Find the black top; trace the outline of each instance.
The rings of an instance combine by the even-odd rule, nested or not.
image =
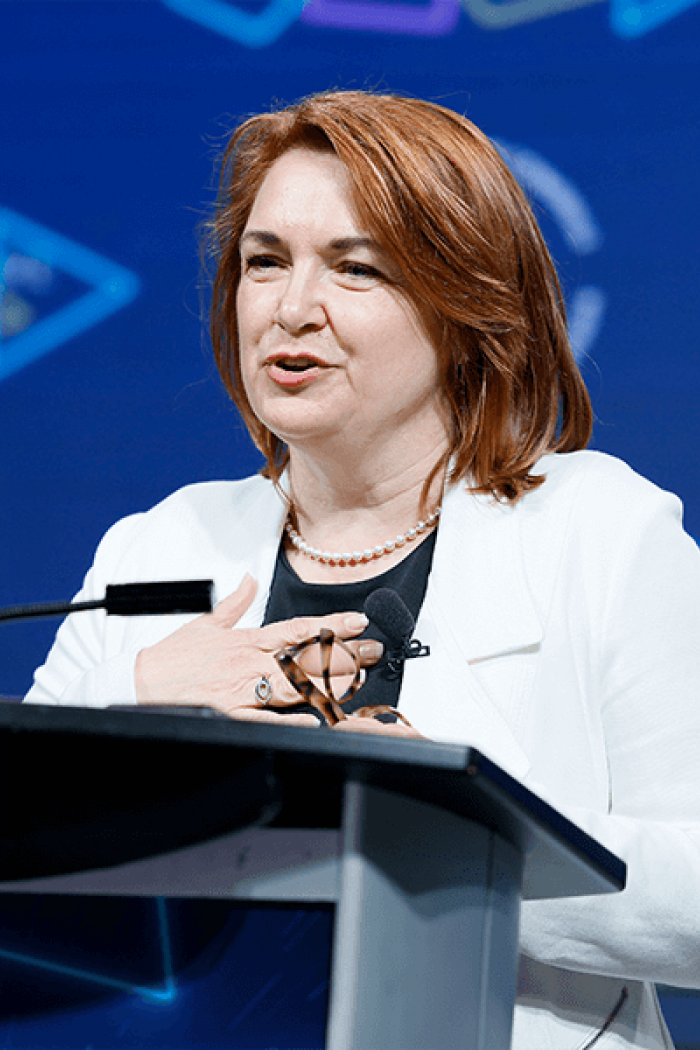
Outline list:
[[[306,615],[320,616],[343,611],[364,611],[364,603],[370,593],[379,588],[390,588],[400,595],[416,621],[424,598],[433,555],[437,530],[433,530],[406,558],[385,572],[370,579],[356,582],[326,584],[308,583],[301,580],[292,567],[282,544],[279,551],[273,580],[264,619],[265,624]],[[342,706],[348,714],[361,707],[379,705],[398,707],[402,675],[392,676],[388,669],[386,652],[378,663],[367,668],[367,681],[356,694]],[[371,622],[360,637],[378,640],[388,647],[388,638]],[[294,710],[314,710],[310,708]]]

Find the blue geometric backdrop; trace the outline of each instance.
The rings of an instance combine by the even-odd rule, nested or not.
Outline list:
[[[377,87],[423,96],[464,112],[495,139],[531,195],[562,276],[570,311],[572,337],[596,407],[594,446],[627,459],[635,468],[684,498],[688,531],[700,538],[699,419],[700,366],[695,318],[700,272],[700,62],[700,9],[694,0],[197,0],[2,0],[0,10],[0,413],[2,489],[0,567],[0,605],[68,597],[77,589],[101,534],[118,516],[148,507],[184,482],[249,474],[259,461],[219,386],[200,319],[197,228],[211,201],[213,160],[232,124],[249,113],[328,87]],[[56,624],[7,625],[0,636],[0,694],[24,693],[48,646]],[[680,1045],[700,1045],[700,1019],[687,1009],[693,998],[666,999]]]

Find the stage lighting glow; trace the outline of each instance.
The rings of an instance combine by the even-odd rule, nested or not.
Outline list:
[[[154,903],[157,910],[159,937],[164,979],[162,987],[147,987],[116,979],[98,971],[80,969],[42,957],[20,953],[0,947],[0,957],[20,965],[55,973],[64,976],[137,995],[148,1002],[155,1004],[168,1004],[173,1002],[177,993],[176,983],[173,976],[170,939],[164,898],[155,898]]]

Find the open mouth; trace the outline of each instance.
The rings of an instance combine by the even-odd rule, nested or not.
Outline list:
[[[323,361],[311,356],[299,355],[282,355],[269,357],[266,362],[266,369],[271,380],[281,386],[292,389],[303,388],[320,377],[328,367]]]
[[[285,358],[274,362],[276,366],[286,371],[293,372],[302,372],[312,368],[318,367],[318,361],[307,358]]]

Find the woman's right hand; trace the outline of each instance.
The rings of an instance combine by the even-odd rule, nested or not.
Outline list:
[[[364,667],[377,661],[381,655],[381,645],[373,641],[353,641],[367,626],[367,619],[363,614],[347,612],[320,617],[301,617],[252,629],[239,629],[235,626],[253,601],[258,585],[247,575],[236,591],[219,603],[212,612],[198,617],[158,643],[141,651],[137,656],[135,674],[137,704],[209,706],[235,718],[313,726],[319,723],[312,714],[279,714],[269,709],[256,696],[255,687],[264,675],[272,686],[272,702],[299,701],[299,695],[280,669],[274,657],[279,650],[307,640],[326,627],[347,643]],[[352,674],[355,669],[349,656],[346,665],[340,660],[333,670],[339,675]],[[307,665],[306,672],[312,676],[316,669]]]

